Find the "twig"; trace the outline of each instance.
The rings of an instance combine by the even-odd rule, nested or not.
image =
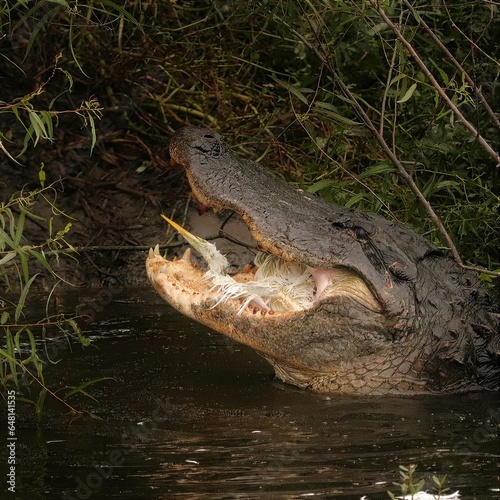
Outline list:
[[[446,229],[428,201],[419,189],[412,177],[406,170],[403,165],[382,136],[375,125],[359,102],[342,80],[329,59],[313,44],[294,29],[289,27],[292,33],[314,52],[327,68],[341,91],[351,104],[356,112],[376,139],[388,157],[396,167],[398,171],[419,201],[424,207],[430,218],[436,226],[446,242],[454,258],[459,265],[463,266],[463,262],[457,249],[452,239]],[[321,47],[323,45],[317,44]]]
[[[380,116],[379,131],[380,134],[383,135],[386,104],[391,82],[393,77],[392,77],[395,65],[396,56],[398,52],[398,47],[397,42],[394,44],[394,48],[390,64],[383,96],[381,106]],[[393,148],[395,151],[395,141],[393,141]],[[402,12],[400,15],[400,21],[401,23]],[[396,128],[394,123],[393,130]],[[396,116],[396,113],[393,114]]]
[[[458,119],[477,140],[492,159],[496,162],[496,166],[500,168],[500,156],[481,135],[477,129],[468,121],[447,95],[443,88],[439,84],[413,47],[389,18],[379,4],[379,0],[369,0],[371,5],[378,13],[382,19],[393,32],[408,52],[414,59],[420,67],[422,71],[432,84],[440,96],[446,103]]]
[[[444,53],[462,75],[473,90],[485,110],[498,128],[500,128],[500,120],[490,106],[483,94],[481,90],[459,62],[456,59],[427,24],[415,11],[413,7],[408,0],[403,0],[404,4],[406,5],[420,25]]]
[[[33,379],[36,382],[47,392],[57,400],[70,409],[71,412],[78,415],[82,415],[84,412],[75,408],[61,398],[54,392],[47,388],[44,383],[39,380],[35,375],[31,373],[31,371],[26,368],[25,370]]]
[[[462,268],[489,275],[499,277],[500,272],[491,271],[480,267],[465,265],[462,260],[454,243],[441,221],[410,175],[406,170],[396,155],[391,149],[384,138],[358,101],[349,89],[343,82],[327,56],[298,32],[289,25],[289,31],[302,41],[309,49],[313,51],[323,64],[327,67],[335,82],[339,87],[341,91],[351,104],[356,112],[379,143],[386,154],[396,167],[398,171],[419,201],[422,203],[430,218],[434,223],[445,240],[455,260]],[[318,44],[319,48],[324,45]]]

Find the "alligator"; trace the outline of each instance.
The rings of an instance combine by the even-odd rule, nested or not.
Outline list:
[[[193,235],[165,217],[207,261],[208,270],[192,264],[190,249],[180,258],[169,260],[161,255],[157,247],[150,250],[146,264],[148,276],[156,291],[175,309],[206,326],[254,349],[272,365],[278,378],[287,383],[318,392],[372,395],[395,394],[446,393],[483,389],[498,391],[500,387],[500,317],[493,290],[482,283],[473,271],[465,269],[446,255],[445,251],[403,226],[377,215],[339,206],[295,188],[258,163],[238,157],[219,134],[204,128],[184,127],[175,133],[170,142],[170,155],[173,162],[183,166],[194,195],[201,204],[218,212],[231,211],[239,215],[251,231],[259,250],[254,267],[247,265],[240,272],[229,274],[227,261],[214,244]]]

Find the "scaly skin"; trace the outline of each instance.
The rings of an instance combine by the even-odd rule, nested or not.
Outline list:
[[[345,279],[345,286],[328,287],[311,309],[295,312],[271,313],[251,305],[239,316],[240,302],[233,300],[214,306],[216,292],[203,280],[203,272],[192,266],[188,259],[171,262],[151,250],[147,263],[148,276],[160,295],[182,313],[256,350],[272,364],[278,377],[286,382],[317,391],[367,394],[451,392],[482,388],[500,390],[500,344],[499,319],[487,289],[470,273],[445,256],[430,242],[403,227],[378,216],[334,205],[293,188],[257,163],[240,159],[228,149],[222,137],[209,130],[186,126],[171,139],[170,150],[172,159],[183,166],[195,195],[204,204],[218,211],[230,208],[242,217],[261,248],[286,260],[300,262],[315,268],[331,270]],[[244,281],[252,278],[242,275],[238,279]]]

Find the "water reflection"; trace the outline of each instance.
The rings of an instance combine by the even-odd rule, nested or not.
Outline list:
[[[83,380],[108,376],[114,379],[102,383],[93,392],[98,402],[86,398],[75,403],[100,418],[83,417],[70,422],[59,406],[51,403],[40,428],[29,418],[20,419],[19,448],[22,460],[18,470],[22,498],[184,499],[345,498],[388,498],[386,492],[398,478],[397,466],[417,463],[422,476],[448,472],[450,486],[470,498],[497,499],[498,431],[499,414],[497,394],[482,393],[448,397],[388,398],[330,397],[303,392],[274,381],[270,367],[258,355],[180,316],[157,299],[151,291],[142,289],[116,294],[87,327],[87,333],[94,339],[92,347],[62,353],[58,363],[47,371],[47,383],[73,385]]]

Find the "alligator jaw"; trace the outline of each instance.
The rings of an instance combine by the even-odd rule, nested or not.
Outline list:
[[[348,343],[359,343],[349,330],[353,312],[355,322],[356,315],[376,317],[374,329],[379,330],[382,319],[381,309],[361,279],[345,269],[310,270],[311,291],[322,287],[321,296],[304,308],[298,308],[295,301],[290,308],[276,307],[276,301],[250,294],[222,298],[220,286],[214,284],[214,272],[205,272],[191,262],[189,248],[181,259],[168,260],[160,255],[158,246],[150,250],[146,263],[148,277],[159,295],[174,308],[183,314],[225,335],[256,350],[272,364],[278,377],[284,381],[302,387],[308,387],[330,370],[335,370],[345,351],[337,345],[338,341],[330,342],[332,331],[338,328],[337,339],[346,339]],[[244,290],[246,286],[253,291],[259,288],[259,281],[248,265],[243,271],[235,275],[215,275],[216,279],[229,280]],[[213,258],[215,246],[182,230],[183,235],[209,258]],[[306,268],[302,265],[287,263],[278,259],[277,266],[286,269]],[[331,282],[325,284],[320,278],[328,273]],[[215,250],[215,262],[221,262],[220,258]],[[331,311],[336,311],[337,316],[331,317]],[[309,340],[312,334],[316,340]],[[339,314],[338,310],[347,312]],[[297,278],[292,275],[291,281]]]
[[[226,273],[229,266],[227,259],[219,252],[214,244],[192,234],[162,214],[163,219],[175,229],[203,256],[209,268],[205,274],[190,264],[190,251],[185,253],[181,260],[174,259],[171,263],[160,256],[158,246],[154,250],[150,249],[147,265],[149,278],[156,287],[156,281],[164,283],[158,291],[169,303],[191,317],[188,305],[192,307],[200,300],[204,303],[212,301],[212,308],[222,304],[239,302],[238,317],[249,306],[254,316],[261,309],[262,314],[280,312],[301,312],[311,308],[326,298],[343,295],[359,300],[366,307],[373,311],[380,312],[380,307],[363,280],[348,270],[340,268],[329,269],[315,269],[300,263],[287,262],[276,256],[259,253],[254,261],[259,267],[252,271],[248,264],[242,272],[232,276]],[[191,292],[187,301],[186,288]],[[172,276],[167,273],[170,269]]]
[[[170,261],[160,254],[158,244],[154,250],[150,249],[146,264],[148,276],[155,289],[166,302],[184,314],[198,321],[204,322],[200,316],[205,312],[214,312],[224,310],[225,317],[231,315],[252,318],[254,321],[257,316],[261,322],[266,316],[277,316],[294,314],[291,312],[276,312],[265,307],[260,307],[251,302],[242,311],[241,307],[244,300],[232,299],[226,300],[222,303],[214,287],[207,281],[205,272],[190,261],[191,251],[189,247],[181,259],[174,259]],[[254,274],[250,271],[244,271],[231,277],[237,283],[246,283],[255,279]],[[220,330],[222,325],[218,324],[215,328]]]
[[[256,350],[274,364],[287,364],[302,373],[317,373],[301,363],[299,359],[280,359],[280,344],[289,324],[300,320],[301,312],[275,312],[251,304],[241,311],[241,302],[236,299],[227,300],[222,305],[212,287],[205,278],[205,272],[190,261],[190,252],[189,248],[181,259],[168,260],[161,255],[157,244],[154,250],[150,249],[146,264],[147,274],[157,293],[171,306],[183,314]],[[253,272],[237,274],[233,279],[243,282],[254,278]]]

